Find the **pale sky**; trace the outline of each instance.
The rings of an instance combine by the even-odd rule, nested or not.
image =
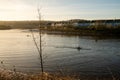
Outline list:
[[[38,6],[41,7],[42,19],[45,20],[61,20],[78,19],[85,19],[89,20],[94,19],[120,19],[120,0],[0,0],[0,20],[38,20],[37,10]]]

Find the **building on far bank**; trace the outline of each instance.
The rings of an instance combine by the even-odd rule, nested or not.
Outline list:
[[[118,19],[115,19],[111,20],[92,20],[91,22],[91,26],[100,27],[111,28],[115,28],[120,26],[120,20]]]
[[[91,22],[90,24],[90,21],[78,21],[80,22],[75,22],[71,24],[75,27],[86,27],[90,26]]]
[[[67,25],[67,27],[71,26],[81,28],[91,28],[89,27],[98,28],[102,28],[100,27],[105,28],[115,28],[120,27],[120,19],[115,19],[111,20],[113,19],[109,20],[82,20],[76,19],[78,20],[74,19],[76,20],[63,21],[59,21],[53,22],[50,24],[52,28],[59,28],[66,27]]]

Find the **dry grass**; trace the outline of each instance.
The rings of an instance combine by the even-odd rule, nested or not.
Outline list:
[[[33,75],[23,73],[11,71],[9,70],[0,69],[0,80],[74,80],[76,79],[69,76],[63,77],[62,77],[54,75],[51,75],[47,73],[44,73],[43,76],[41,74]]]
[[[31,74],[27,74],[13,71],[2,69],[0,69],[0,80],[116,80],[120,80],[120,77],[116,77],[113,79],[112,76],[104,77],[106,76],[102,77],[92,76],[93,77],[89,76],[84,77],[86,76],[82,77],[84,76],[75,77],[77,76],[61,76],[58,74],[52,74],[46,73],[44,72],[43,76],[40,74],[33,74],[35,75]]]

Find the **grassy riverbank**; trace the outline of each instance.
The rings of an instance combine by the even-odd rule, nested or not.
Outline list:
[[[39,74],[29,74],[18,72],[8,70],[0,69],[0,80],[77,80],[77,78],[69,76],[60,76],[56,74],[43,73],[43,75]]]
[[[113,76],[115,75],[107,76],[78,76],[74,75],[70,76],[72,75],[67,75],[55,74],[43,73],[43,75],[39,74],[30,74],[18,72],[9,70],[1,69],[0,70],[0,80],[119,80],[120,78],[120,76]]]

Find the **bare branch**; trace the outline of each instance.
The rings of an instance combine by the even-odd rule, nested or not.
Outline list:
[[[32,35],[33,41],[35,45],[38,52],[40,53],[40,51],[36,41],[35,38],[34,34],[32,30],[30,30]]]

